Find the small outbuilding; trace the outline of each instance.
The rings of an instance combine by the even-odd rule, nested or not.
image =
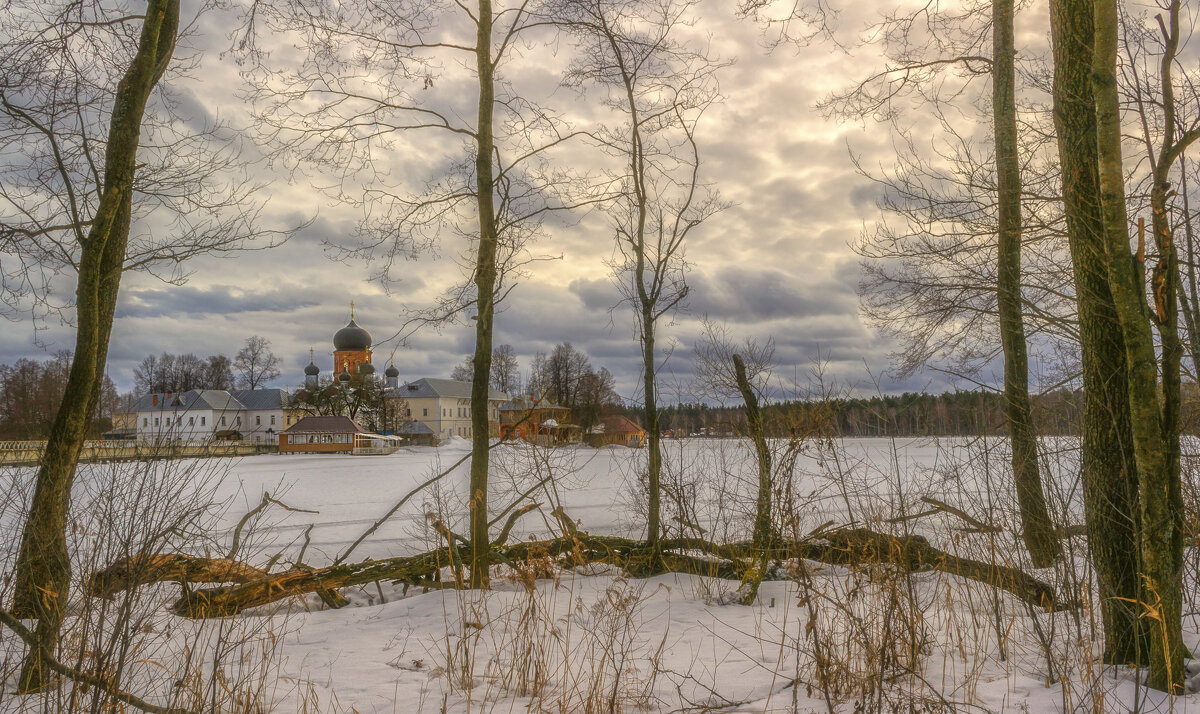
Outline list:
[[[394,452],[403,443],[400,438],[366,432],[351,419],[344,416],[312,416],[303,418],[279,434],[279,453],[342,453],[362,455],[380,455]]]
[[[628,418],[620,415],[613,415],[602,418],[601,423],[590,429],[586,437],[586,443],[595,447],[607,445],[620,445],[639,448],[645,445],[646,433],[644,429]]]
[[[500,435],[502,439],[522,439],[533,443],[548,445],[564,444],[579,441],[581,427],[565,422],[570,413],[569,409],[533,396],[525,396],[516,398],[499,407],[500,421]]]
[[[395,432],[395,436],[402,438],[406,445],[423,446],[436,446],[437,442],[436,434],[429,426],[422,422],[418,421],[410,421],[397,428]]]

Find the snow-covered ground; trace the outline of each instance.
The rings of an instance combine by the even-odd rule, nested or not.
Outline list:
[[[123,686],[163,702],[183,691],[253,690],[275,711],[441,712],[789,711],[1200,711],[1200,694],[1166,700],[1137,686],[1131,673],[1098,668],[1092,611],[1046,614],[979,584],[935,572],[912,575],[810,564],[787,579],[765,583],[754,606],[730,605],[737,583],[680,574],[635,581],[599,567],[541,578],[502,573],[488,592],[419,591],[383,583],[345,590],[352,606],[330,611],[314,596],[211,622],[183,620],[165,611],[179,589],[168,584],[142,590],[135,638],[141,650],[122,677]],[[469,454],[467,442],[455,440],[439,448],[409,448],[389,456],[256,456],[233,461],[156,462],[140,478],[170,496],[157,509],[192,514],[196,523],[161,537],[158,546],[225,555],[238,521],[268,493],[294,511],[272,504],[244,526],[237,556],[259,565],[302,558],[309,567],[329,564],[413,488]],[[864,440],[813,446],[795,456],[791,491],[793,527],[806,532],[827,523],[873,523],[927,509],[918,497],[931,495],[1014,532],[1004,441]],[[542,449],[507,445],[495,450],[490,509],[496,513],[525,495],[542,507],[520,520],[514,537],[548,535],[559,505],[588,533],[641,536],[639,475],[646,452],[621,447]],[[685,521],[719,542],[745,537],[755,470],[747,444],[733,440],[667,442],[669,527]],[[83,560],[105,562],[121,549],[101,545],[121,534],[159,532],[148,507],[127,507],[145,494],[109,485],[136,468],[98,465],[83,468],[76,486],[78,528],[71,541]],[[436,544],[425,514],[437,514],[462,533],[467,473],[466,463],[414,497],[356,548],[348,561],[418,553]],[[1021,549],[1013,536],[965,536],[952,516],[937,514],[891,526],[921,533],[945,549],[1023,566]],[[11,695],[20,645],[8,631],[0,633],[0,713],[59,710],[68,687],[48,699]],[[1068,440],[1046,442],[1055,509],[1080,523],[1072,444]],[[0,503],[0,561],[9,573],[27,470],[2,474],[7,499]],[[1076,541],[1067,567],[1034,573],[1062,585],[1088,568]],[[1184,636],[1194,652],[1200,645],[1195,589],[1189,586]],[[120,627],[117,606],[87,617],[105,632]],[[198,651],[207,659],[195,681],[176,678]],[[191,513],[193,493],[219,506]]]

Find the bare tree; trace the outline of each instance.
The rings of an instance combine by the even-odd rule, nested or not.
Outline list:
[[[97,404],[132,217],[134,180],[143,113],[155,85],[166,70],[174,48],[179,21],[178,1],[151,0],[144,17],[136,50],[116,88],[105,149],[103,177],[88,189],[100,192],[86,221],[79,211],[78,199],[68,195],[72,211],[65,216],[78,243],[69,252],[78,256],[76,311],[77,328],[75,349],[63,400],[46,446],[20,548],[13,610],[22,616],[37,618],[35,640],[21,672],[18,689],[27,692],[44,688],[54,679],[41,654],[55,650],[70,585],[70,564],[65,535],[67,509],[76,463]],[[41,128],[50,146],[57,148],[58,142],[51,125],[41,123],[33,113],[11,101],[6,90],[2,102],[8,116],[20,116],[27,126]],[[63,184],[73,193],[77,183],[54,152]],[[50,36],[70,29],[52,22]],[[39,77],[17,77],[33,84]],[[11,44],[3,56],[10,58]],[[36,46],[38,39],[25,39]]]
[[[745,411],[745,432],[754,445],[758,475],[752,543],[757,563],[744,580],[746,588],[742,596],[743,604],[753,604],[768,564],[768,554],[777,537],[773,527],[772,496],[776,487],[773,470],[772,455],[760,402],[765,400],[774,349],[772,340],[762,344],[750,338],[742,344],[735,344],[725,328],[705,319],[704,335],[696,347],[696,377],[709,391],[719,397],[737,396],[742,399]]]
[[[1115,0],[1096,0],[1092,79],[1095,97],[1102,227],[1109,259],[1108,275],[1128,357],[1131,423],[1138,474],[1142,518],[1140,540],[1144,592],[1140,600],[1156,610],[1149,638],[1149,686],[1169,692],[1182,691],[1184,646],[1182,642],[1182,502],[1179,457],[1180,364],[1183,350],[1178,331],[1178,266],[1173,234],[1166,217],[1166,201],[1172,164],[1182,150],[1200,135],[1200,128],[1176,138],[1172,80],[1172,70],[1179,39],[1179,0],[1168,2],[1168,20],[1159,20],[1165,43],[1160,80],[1165,119],[1159,151],[1154,155],[1152,197],[1155,237],[1160,259],[1152,277],[1153,307],[1148,311],[1142,273],[1130,250],[1122,152],[1121,114],[1117,75],[1120,22]],[[1156,325],[1162,345],[1162,364],[1158,364],[1153,329]],[[1161,397],[1158,371],[1162,371]]]
[[[1062,174],[1063,198],[1078,308],[1084,395],[1083,441],[1081,467],[1090,556],[1095,565],[1105,637],[1103,660],[1113,664],[1139,664],[1149,648],[1140,610],[1139,555],[1135,546],[1142,532],[1141,512],[1130,420],[1127,351],[1109,279],[1109,258],[1105,245],[1099,193],[1099,164],[1095,102],[1091,79],[1094,38],[1093,3],[1089,0],[1052,0],[1051,27],[1054,54],[1053,109]]]
[[[659,353],[657,345],[659,322],[675,313],[687,296],[685,245],[690,233],[725,206],[716,193],[703,183],[695,128],[707,108],[719,98],[715,74],[724,65],[678,38],[691,21],[694,0],[555,0],[548,4],[550,14],[576,38],[580,51],[568,69],[567,84],[598,88],[617,119],[597,132],[604,149],[625,165],[616,177],[622,190],[610,211],[619,254],[612,267],[623,296],[634,310],[642,358],[642,396],[648,442],[648,546],[656,553],[661,532],[661,439],[656,388]]]
[[[180,21],[178,1],[152,0],[143,14],[126,13],[125,7],[86,0],[13,0],[0,7],[0,152],[5,155],[5,171],[0,176],[0,249],[5,261],[0,270],[0,294],[7,317],[29,313],[36,325],[53,313],[76,325],[74,355],[62,403],[50,434],[20,552],[14,605],[20,615],[38,618],[37,647],[32,648],[20,681],[22,690],[42,687],[48,675],[37,653],[54,650],[70,576],[62,530],[78,454],[103,388],[103,374],[121,277],[124,271],[143,270],[172,283],[184,280],[186,260],[200,254],[219,254],[245,247],[245,239],[256,236],[256,184],[248,179],[235,137],[220,124],[196,129],[194,121],[179,121],[169,87],[195,66],[195,55],[171,62],[182,27],[185,35],[195,23]],[[63,275],[73,276],[74,296],[55,294]]]
[[[514,395],[520,388],[519,362],[511,345],[503,344],[494,349],[492,355],[492,367],[491,384],[492,388]],[[454,367],[450,374],[450,379],[469,382],[473,380],[474,368],[474,355],[466,355],[461,362]]]
[[[1035,567],[1049,567],[1062,553],[1047,507],[1038,460],[1038,447],[1029,392],[1029,368],[1021,296],[1021,243],[1022,235],[1020,165],[1018,154],[1017,112],[1015,90],[1014,0],[992,0],[992,112],[997,181],[997,298],[999,325],[1004,359],[1004,388],[1013,473],[1022,524],[1022,536]]]
[[[467,355],[450,371],[450,380],[469,382],[473,380],[474,368],[474,360],[473,355]]]
[[[270,341],[258,335],[247,338],[244,346],[236,355],[233,361],[233,368],[237,372],[239,384],[246,389],[257,389],[276,378],[281,374],[279,367],[280,359],[270,350]]]
[[[823,108],[834,115],[887,122],[907,140],[921,130],[899,130],[899,119],[908,100],[914,100],[936,118],[948,144],[929,160],[927,146],[901,145],[902,155],[894,175],[881,181],[885,189],[882,207],[899,215],[902,229],[897,233],[885,221],[858,246],[865,258],[862,296],[869,316],[901,341],[897,371],[908,374],[938,359],[950,359],[954,371],[967,377],[1003,353],[1006,411],[1013,475],[1026,547],[1035,566],[1050,566],[1061,551],[1044,497],[1029,389],[1029,362],[1024,310],[1034,312],[1034,334],[1047,328],[1061,335],[1061,312],[1054,309],[1070,303],[1058,296],[1070,295],[1058,270],[1044,271],[1053,281],[1039,285],[1033,296],[1051,296],[1050,304],[1024,297],[1022,279],[1022,148],[1032,174],[1039,141],[1023,145],[1017,128],[1016,67],[1013,39],[1014,7],[1008,0],[995,0],[987,13],[983,5],[943,7],[939,4],[885,15],[869,33],[883,48],[888,66],[824,101]],[[992,89],[987,111],[993,131],[990,158],[945,115],[972,109],[971,90],[977,78],[990,76]],[[1036,186],[1053,185],[1054,171],[1044,171]],[[1030,213],[1036,221],[1041,216],[1035,207]]]
[[[491,381],[492,387],[513,396],[520,392],[520,365],[515,351],[510,344],[501,344],[493,350],[492,363],[492,376]]]
[[[204,368],[204,384],[206,389],[221,390],[229,390],[234,388],[233,364],[228,356],[218,355],[209,355]]]

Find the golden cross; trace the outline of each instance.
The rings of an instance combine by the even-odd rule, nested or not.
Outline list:
[[[351,308],[351,320],[355,319],[354,318],[354,314],[355,304],[353,300],[352,300],[350,304]]]

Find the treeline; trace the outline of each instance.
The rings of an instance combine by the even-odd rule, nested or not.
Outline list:
[[[894,437],[1006,435],[1003,394],[981,391],[956,391],[939,394],[908,393],[864,398],[778,402],[763,406],[764,418],[770,435],[782,436],[801,431],[817,431],[847,437]],[[663,409],[662,428],[678,435],[705,434],[719,435],[740,433],[745,421],[743,406],[717,406],[701,403],[683,403]],[[1081,390],[1061,389],[1033,397],[1033,416],[1039,433],[1045,436],[1073,436],[1082,433],[1083,395]],[[1182,420],[1188,433],[1200,433],[1200,394],[1194,385],[1186,385]],[[637,420],[639,412],[625,408],[626,415]]]
[[[815,432],[851,437],[958,436],[1004,434],[1006,429],[1003,394],[982,391],[956,391],[939,394],[908,393],[860,398],[785,401],[766,404],[762,408],[767,431],[774,436],[783,436],[798,432]],[[693,403],[674,405],[663,410],[663,429],[686,434],[714,434],[739,433],[745,422],[743,406],[721,406]],[[1035,415],[1042,434],[1063,435],[1077,433],[1082,401],[1079,393],[1061,389],[1036,400]]]
[[[38,440],[45,439],[56,417],[65,389],[70,366],[71,352],[61,351],[42,361],[26,358],[19,359],[12,365],[0,364],[0,440]],[[101,396],[97,411],[93,418],[89,436],[96,437],[111,427],[111,416],[118,408],[120,398],[112,381],[105,374],[101,388]]]

